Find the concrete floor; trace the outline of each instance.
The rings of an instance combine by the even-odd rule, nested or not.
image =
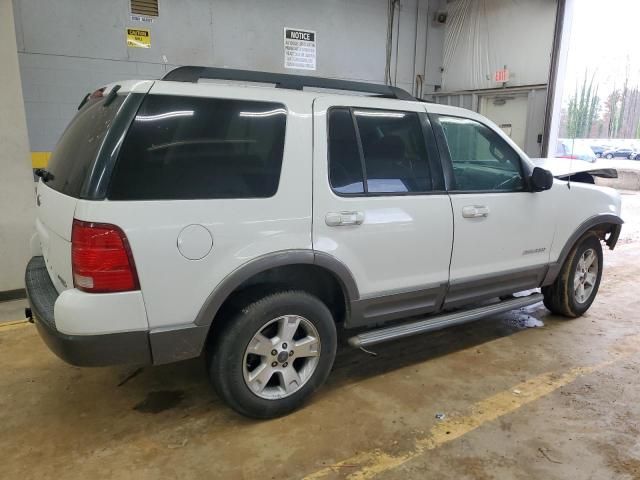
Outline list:
[[[0,302],[0,324],[4,322],[11,322],[19,320],[24,320],[25,318],[24,310],[28,305],[27,299],[19,299],[10,301]]]
[[[201,360],[140,370],[128,368],[79,369],[66,365],[48,352],[31,325],[9,324],[0,327],[0,479],[170,478],[325,479],[531,479],[640,479],[640,305],[640,195],[625,195],[624,215],[628,223],[618,249],[605,255],[605,274],[598,299],[585,317],[573,321],[553,317],[541,305],[449,330],[375,347],[377,357],[342,347],[328,382],[304,409],[277,420],[258,422],[242,418],[225,407],[208,386]],[[544,321],[544,328],[525,328],[531,317]]]

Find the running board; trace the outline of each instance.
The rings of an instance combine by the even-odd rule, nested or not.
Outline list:
[[[358,348],[419,334],[469,322],[493,315],[498,314],[537,303],[543,300],[543,294],[536,293],[523,297],[517,297],[494,304],[463,311],[459,311],[415,321],[414,322],[371,330],[352,337],[348,341],[351,346]]]

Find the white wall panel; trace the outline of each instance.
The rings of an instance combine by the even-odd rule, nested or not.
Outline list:
[[[502,86],[493,80],[494,72],[506,65],[512,74],[508,86],[546,84],[548,79],[556,9],[556,0],[453,0],[448,3],[448,18],[444,43],[444,50],[442,86],[443,91],[474,90]]]
[[[78,103],[85,94],[106,83],[129,78],[158,78],[175,66],[187,64],[305,74],[382,83],[384,79],[387,24],[387,0],[198,0],[182,1],[160,0],[159,15],[151,25],[131,21],[128,0],[95,0],[73,1],[13,0],[16,13],[16,33],[25,99],[28,104],[27,118],[31,149],[35,151],[52,149]],[[445,9],[445,0],[401,0],[396,24],[401,28],[394,38],[392,76],[400,87],[412,91],[415,73],[424,73],[425,46],[427,50],[427,79],[424,91],[429,92],[440,83],[444,26],[434,27],[430,24],[433,11]],[[317,71],[284,70],[282,30],[285,26],[315,30],[317,34]],[[150,28],[151,49],[127,48],[125,38],[126,27]],[[416,12],[420,16],[416,33]]]

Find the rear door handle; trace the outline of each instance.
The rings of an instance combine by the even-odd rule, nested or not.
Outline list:
[[[340,212],[331,212],[327,213],[325,217],[325,221],[328,226],[340,226],[359,225],[363,223],[364,219],[364,213],[359,211],[344,211]]]
[[[465,206],[462,210],[462,214],[464,218],[472,218],[487,217],[489,214],[489,208],[485,206],[481,205],[472,205],[470,206]]]

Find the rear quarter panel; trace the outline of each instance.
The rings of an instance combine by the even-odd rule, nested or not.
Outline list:
[[[311,97],[300,92],[269,89],[250,87],[213,86],[209,84],[189,84],[169,82],[156,82],[150,94],[163,94],[274,101],[284,104],[288,112],[281,176],[277,193],[272,198],[151,201],[78,201],[76,217],[82,220],[115,224],[123,229],[130,243],[139,278],[150,327],[156,328],[189,324],[193,322],[207,297],[224,278],[241,265],[259,256],[280,250],[297,249],[311,249],[312,156]],[[184,227],[194,224],[202,225],[212,234],[213,246],[209,254],[200,260],[189,260],[180,254],[177,245],[178,235]]]

